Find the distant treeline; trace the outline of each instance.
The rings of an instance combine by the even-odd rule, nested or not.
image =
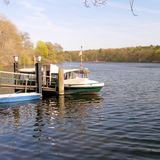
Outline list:
[[[95,61],[110,62],[158,62],[156,63],[160,62],[160,46],[156,45],[158,46],[149,45],[151,46],[142,46],[125,48],[111,49],[105,49],[91,50],[87,50],[83,51],[83,61],[90,62],[90,61],[95,62]],[[66,51],[65,54],[65,60],[68,61],[80,61],[79,51]]]
[[[13,63],[13,56],[18,56],[19,58],[19,64],[23,66],[24,67],[27,65],[33,65],[34,63],[34,57],[40,55],[42,56],[42,63],[44,64],[57,63],[65,61],[80,61],[81,57],[80,58],[79,53],[81,51],[66,51],[64,52],[62,47],[60,44],[49,42],[45,42],[41,40],[38,41],[35,47],[34,46],[30,39],[30,37],[28,33],[19,31],[14,24],[4,17],[0,15],[0,70],[4,68],[5,66],[12,65]],[[90,61],[95,62],[95,61],[106,62],[160,62],[160,46],[154,46],[150,45],[152,46],[142,46],[126,48],[112,49],[107,49],[87,50],[83,51],[83,61],[90,62]]]

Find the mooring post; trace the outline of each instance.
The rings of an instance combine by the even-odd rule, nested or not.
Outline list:
[[[18,72],[18,56],[14,56],[14,73]]]
[[[59,91],[58,94],[60,95],[64,95],[64,72],[63,68],[59,68],[58,73],[58,87]]]
[[[13,66],[14,68],[13,67],[14,73],[18,72],[18,56],[14,56],[14,62]],[[16,74],[14,74],[14,83],[16,86],[18,79],[17,81],[18,78]],[[16,92],[17,91],[15,87],[14,91]]]
[[[39,55],[37,58],[37,61],[35,65],[36,77],[37,91],[37,93],[41,93],[42,95],[42,69],[41,71],[42,66],[40,62],[41,61],[41,57]]]

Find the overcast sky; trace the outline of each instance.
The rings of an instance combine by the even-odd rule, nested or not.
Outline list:
[[[160,45],[160,0],[135,0],[134,9],[135,13],[139,16],[133,16],[130,10],[129,0],[108,0],[107,4],[103,6],[97,7],[91,5],[89,8],[84,7],[83,0],[9,0],[11,1],[9,5],[5,5],[2,0],[0,0],[0,13],[8,18],[12,22],[15,24],[20,31],[27,32],[30,34],[31,39],[34,43],[39,40],[48,41],[61,44],[64,50],[79,50],[81,45],[85,49],[113,48],[126,47],[145,45]]]

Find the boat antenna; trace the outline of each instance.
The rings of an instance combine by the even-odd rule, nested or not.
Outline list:
[[[80,49],[79,56],[81,57],[81,61],[80,66],[82,68],[83,57],[81,56],[83,55],[82,50],[83,47],[81,45],[81,51]]]

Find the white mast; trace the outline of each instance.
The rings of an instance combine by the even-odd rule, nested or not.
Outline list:
[[[81,45],[81,49],[79,53],[79,56],[81,56],[81,62],[80,67],[82,67],[83,58],[82,55],[83,54],[82,51],[82,47]]]

